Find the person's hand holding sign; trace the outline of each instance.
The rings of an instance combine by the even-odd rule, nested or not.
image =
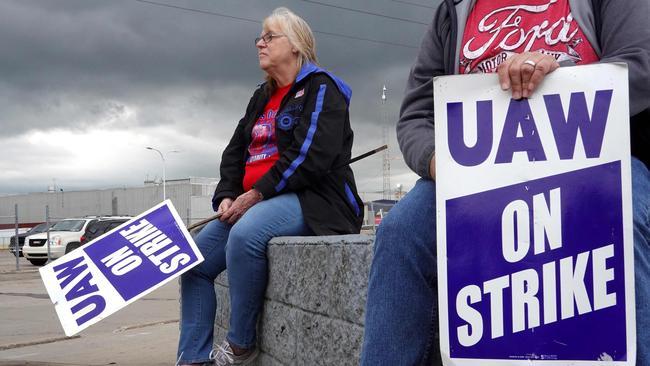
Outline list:
[[[223,212],[219,218],[222,222],[226,221],[230,224],[234,224],[243,216],[245,212],[258,202],[262,201],[263,198],[261,193],[255,189],[252,189],[241,195],[234,201],[225,198],[219,206],[219,212]],[[222,211],[222,205],[224,205],[225,211]],[[223,204],[227,200],[231,202]]]
[[[234,199],[228,198],[224,198],[219,205],[218,209],[216,213],[218,218],[222,216],[224,212],[225,212],[232,206],[233,200]]]
[[[538,52],[524,52],[524,53],[513,55],[500,65],[497,70],[501,87],[504,90],[511,89],[513,99],[528,98],[539,84],[540,84],[545,76],[560,67],[555,57]]]

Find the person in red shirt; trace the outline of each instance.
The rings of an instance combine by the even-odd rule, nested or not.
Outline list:
[[[637,366],[650,366],[650,220],[650,39],[650,27],[646,24],[650,13],[650,2],[646,0],[480,0],[441,0],[424,37],[414,65],[409,76],[397,126],[398,140],[407,165],[421,177],[413,189],[392,208],[389,215],[383,219],[376,236],[373,261],[370,272],[361,365],[442,365],[439,334],[436,229],[436,204],[433,78],[442,75],[497,72],[501,89],[510,91],[514,99],[529,98],[547,75],[559,67],[600,62],[624,62],[628,66],[631,143],[632,155],[631,161],[634,233]],[[608,355],[595,353],[592,359],[634,362],[630,355],[620,354]],[[539,355],[532,353],[529,360],[534,363]],[[584,341],[589,342],[591,335],[585,334]]]
[[[294,83],[278,88],[269,100],[265,107],[263,112],[253,126],[252,135],[252,140],[248,148],[248,157],[246,163],[243,184],[244,191],[248,191],[252,189],[254,184],[272,167],[279,158],[277,143],[275,120],[280,103]]]
[[[363,205],[356,191],[354,176],[347,163],[350,159],[353,140],[349,117],[350,88],[334,75],[316,65],[315,40],[307,23],[287,8],[278,8],[263,22],[263,31],[255,41],[260,67],[266,74],[266,82],[255,91],[222,156],[219,181],[212,200],[213,208],[221,218],[207,224],[194,239],[206,260],[181,276],[181,312],[178,364],[244,365],[253,362],[258,353],[256,342],[257,319],[263,304],[268,272],[266,253],[268,241],[275,236],[326,235],[358,233],[361,226]],[[227,268],[230,297],[230,327],[226,338],[213,345],[214,318],[216,309],[214,279]]]

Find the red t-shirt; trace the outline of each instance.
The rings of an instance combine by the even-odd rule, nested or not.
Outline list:
[[[460,50],[460,73],[482,73],[495,72],[499,64],[515,53],[532,52],[537,51],[554,56],[558,62],[571,59],[577,64],[586,64],[598,61],[598,57],[576,21],[572,18],[569,0],[478,0],[468,17]]]
[[[248,149],[248,157],[246,163],[243,184],[244,191],[249,191],[256,182],[265,174],[266,174],[279,158],[277,143],[275,118],[282,100],[293,84],[277,89],[266,104],[264,111],[255,124],[252,130],[252,139]]]

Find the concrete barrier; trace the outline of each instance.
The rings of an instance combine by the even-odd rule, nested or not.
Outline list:
[[[255,364],[259,366],[326,365],[358,365],[362,343],[369,268],[371,262],[374,237],[365,235],[346,235],[342,236],[308,237],[282,237],[273,239],[269,244],[268,252],[269,268],[269,280],[263,312],[258,325],[258,343],[261,353]],[[218,306],[215,324],[215,342],[221,342],[225,337],[229,322],[230,307],[227,277],[225,273],[217,278],[215,285]]]

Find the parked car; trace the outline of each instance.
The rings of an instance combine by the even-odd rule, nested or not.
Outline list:
[[[131,219],[131,217],[103,217],[93,222],[88,225],[85,232],[80,239],[80,245],[78,247],[86,244],[110,231]],[[69,251],[76,249],[76,247],[69,249]]]
[[[25,239],[26,237],[34,234],[41,233],[46,231],[48,227],[47,223],[42,223],[33,227],[27,231],[18,235],[18,241],[19,245],[18,254],[21,258],[23,256],[22,249],[24,245]],[[10,238],[9,250],[12,254],[16,255],[15,245],[16,237],[15,235]],[[49,227],[53,226],[57,222],[50,222]]]
[[[100,220],[96,217],[91,218],[78,218],[61,220],[51,227],[50,232],[50,257],[54,259],[58,258],[80,246],[81,238],[89,224]],[[33,235],[27,236],[23,248],[23,254],[31,263],[37,266],[41,266],[47,263],[48,258],[47,233],[41,233]]]

